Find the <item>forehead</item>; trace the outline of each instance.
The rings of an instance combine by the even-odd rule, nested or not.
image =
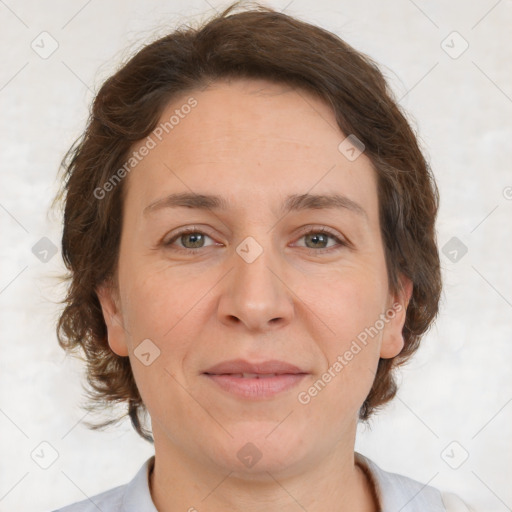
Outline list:
[[[205,90],[196,90],[171,102],[161,115],[157,128],[163,129],[162,142],[172,144],[175,160],[196,161],[200,158],[228,153],[229,157],[246,160],[248,155],[264,158],[263,150],[281,148],[277,158],[291,159],[290,150],[312,157],[314,147],[321,151],[325,161],[332,161],[337,155],[337,141],[340,135],[333,113],[325,103],[306,92],[290,86],[261,80],[236,79],[238,80],[215,82]],[[170,130],[166,123],[183,109],[191,97],[198,104],[187,114],[174,119],[175,124]]]
[[[363,154],[354,161],[350,161],[339,149],[340,143],[346,138],[337,125],[334,112],[326,103],[303,90],[262,80],[218,81],[203,90],[195,90],[176,98],[166,106],[154,131],[150,136],[154,146],[140,162],[129,178],[132,199],[138,210],[143,210],[152,202],[175,190],[199,193],[228,192],[241,203],[255,196],[270,203],[285,195],[311,193],[343,193],[358,202],[363,202],[371,210],[372,202],[376,202],[376,187],[374,171],[369,159]],[[133,149],[141,148],[148,141],[143,141]]]

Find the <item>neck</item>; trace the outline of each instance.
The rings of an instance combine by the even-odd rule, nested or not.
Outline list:
[[[210,512],[218,512],[229,510],[235,512],[267,512],[275,510],[282,512],[296,512],[299,506],[309,512],[318,512],[328,510],[340,512],[377,512],[378,504],[370,478],[362,468],[355,463],[353,445],[345,446],[339,444],[328,456],[304,464],[307,468],[281,469],[254,471],[244,473],[217,466],[210,461],[197,460],[170,443],[161,443],[164,439],[154,433],[156,453],[154,467],[149,479],[152,498],[159,512],[169,512],[177,510],[196,512],[206,509]]]

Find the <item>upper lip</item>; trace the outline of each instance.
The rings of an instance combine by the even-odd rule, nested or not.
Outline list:
[[[296,366],[279,360],[269,360],[258,363],[251,362],[241,359],[236,359],[219,363],[207,369],[204,373],[209,374],[238,374],[242,373],[259,374],[298,374],[307,373]]]

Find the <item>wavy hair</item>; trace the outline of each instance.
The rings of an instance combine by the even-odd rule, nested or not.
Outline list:
[[[435,233],[435,223],[439,199],[436,183],[412,129],[393,96],[376,64],[333,33],[261,5],[244,8],[237,2],[197,27],[181,27],[142,48],[105,81],[94,99],[85,131],[69,150],[62,162],[62,186],[54,201],[63,202],[62,254],[69,284],[57,326],[58,343],[68,352],[82,351],[86,362],[88,410],[99,410],[108,405],[124,404],[135,429],[145,439],[152,441],[151,433],[142,425],[146,410],[137,388],[128,357],[119,357],[108,346],[106,325],[95,289],[110,278],[115,282],[122,224],[124,180],[100,200],[95,193],[123,166],[134,144],[150,134],[157,124],[163,109],[173,98],[223,78],[261,78],[295,87],[315,95],[332,108],[341,133],[354,135],[365,144],[365,155],[372,161],[377,176],[379,212],[390,290],[400,291],[400,273],[413,282],[413,293],[407,309],[403,330],[404,348],[393,359],[380,359],[372,388],[360,410],[360,420],[367,420],[375,410],[393,398],[397,390],[392,370],[407,361],[417,349],[422,335],[427,331],[437,315],[441,289],[440,263]],[[124,415],[101,423],[87,424],[91,428],[101,428],[120,420]]]

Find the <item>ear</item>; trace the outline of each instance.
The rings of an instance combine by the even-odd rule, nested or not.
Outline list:
[[[126,337],[126,331],[124,327],[124,322],[117,290],[115,286],[110,281],[103,283],[95,289],[101,306],[108,333],[108,342],[110,347],[114,353],[120,356],[128,356],[128,349]]]
[[[400,274],[400,281],[401,289],[395,294],[390,294],[390,302],[385,313],[385,326],[382,340],[380,357],[384,359],[392,358],[399,354],[403,348],[404,342],[402,331],[405,322],[407,309],[413,290],[413,284],[411,280]]]

